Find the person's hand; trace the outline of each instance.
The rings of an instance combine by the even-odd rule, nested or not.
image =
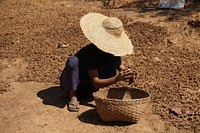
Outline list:
[[[122,70],[119,72],[118,79],[126,82],[129,82],[130,85],[130,81],[132,84],[133,80],[133,73],[131,69],[129,68],[127,69]]]

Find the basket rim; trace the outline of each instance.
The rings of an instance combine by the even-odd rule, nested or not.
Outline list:
[[[129,102],[138,101],[142,101],[149,100],[151,96],[150,93],[139,88],[134,88],[126,87],[126,88],[139,90],[147,93],[148,95],[148,97],[146,97],[138,99],[118,99],[106,98],[108,97],[103,98],[99,96],[98,97],[98,93],[100,93],[102,91],[106,91],[110,89],[111,88],[103,88],[98,91],[93,93],[93,95],[95,99],[99,99],[108,101],[112,102],[113,101],[117,102],[115,101],[124,102]]]

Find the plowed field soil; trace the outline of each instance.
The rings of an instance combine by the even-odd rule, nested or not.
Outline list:
[[[43,132],[94,133],[105,133],[109,132],[132,133],[200,133],[200,9],[200,2],[191,3],[187,2],[185,8],[180,10],[157,10],[156,6],[159,2],[155,0],[144,1],[142,0],[133,0],[121,2],[116,0],[115,3],[97,0],[28,0],[0,0],[0,106],[0,133],[29,132],[27,133]],[[134,46],[134,54],[123,57],[121,58],[135,71],[135,82],[129,86],[143,89],[147,91],[151,94],[151,106],[146,113],[137,124],[111,123],[106,123],[101,120],[96,110],[94,101],[84,102],[81,103],[81,111],[74,113],[68,112],[65,105],[67,100],[66,94],[59,88],[59,77],[65,65],[67,58],[89,43],[83,34],[80,28],[79,23],[80,18],[85,14],[90,12],[97,12],[105,15],[117,17],[121,19],[128,34]],[[120,82],[115,86],[127,86],[127,84]],[[59,45],[65,45],[66,47],[60,49]]]

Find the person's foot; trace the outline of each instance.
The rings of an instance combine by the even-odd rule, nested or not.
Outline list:
[[[76,96],[76,91],[70,91],[69,94],[70,101],[68,105],[68,110],[74,112],[78,112],[80,110],[79,103]]]

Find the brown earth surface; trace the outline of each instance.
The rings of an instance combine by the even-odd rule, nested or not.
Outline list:
[[[0,133],[29,132],[45,132],[96,133],[118,132],[123,133],[200,133],[200,25],[200,3],[187,2],[185,8],[180,10],[156,10],[157,0],[127,0],[122,3],[116,0],[115,4],[102,0],[75,0],[4,0],[0,0],[0,94]],[[101,120],[96,110],[94,101],[86,102],[81,102],[81,111],[74,113],[68,112],[65,106],[67,99],[65,93],[59,87],[59,76],[65,64],[67,58],[89,43],[81,31],[79,24],[79,18],[89,12],[98,12],[106,15],[118,17],[122,20],[127,31],[133,43],[135,51],[134,55],[131,55],[123,57],[124,61],[133,69],[136,75],[134,84],[129,85],[129,87],[135,87],[143,89],[147,91],[151,94],[151,107],[137,124],[130,124],[117,122],[111,123],[106,123]],[[66,44],[67,48],[59,48],[59,44]],[[121,81],[117,86],[128,86]]]

